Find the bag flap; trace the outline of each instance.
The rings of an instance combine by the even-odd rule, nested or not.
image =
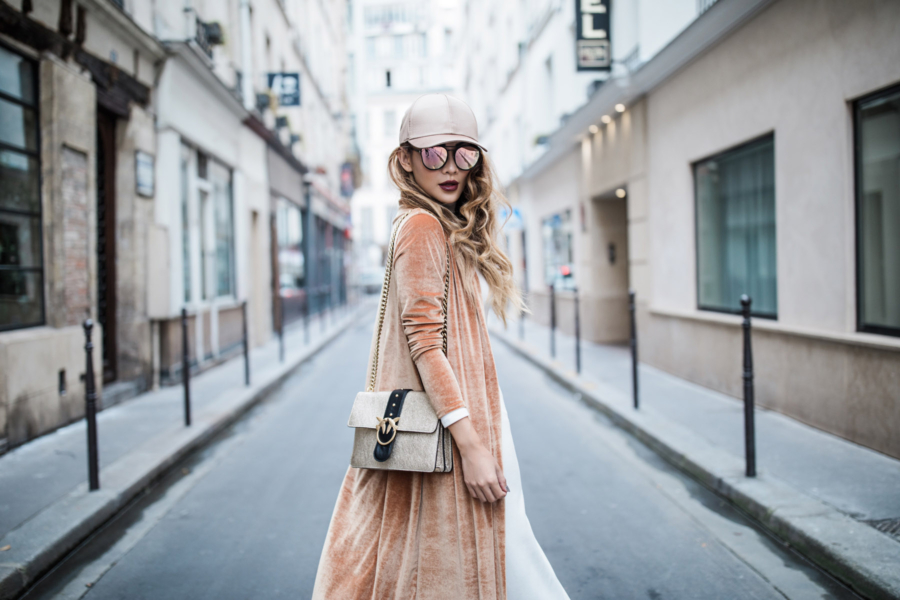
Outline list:
[[[403,432],[433,433],[437,429],[438,418],[425,392],[419,391],[410,391],[405,398],[397,430]],[[347,426],[355,428],[361,427],[373,429],[378,426],[378,419],[383,417],[391,391],[371,392],[358,392],[354,401]]]

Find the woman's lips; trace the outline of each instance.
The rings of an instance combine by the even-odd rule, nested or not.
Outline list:
[[[443,190],[448,192],[452,192],[456,190],[458,186],[458,182],[454,181],[448,181],[438,184]]]

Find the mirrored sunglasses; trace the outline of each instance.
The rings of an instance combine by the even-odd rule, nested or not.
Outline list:
[[[439,145],[428,148],[423,148],[419,150],[424,166],[430,170],[437,170],[442,168],[447,162],[450,152],[444,145]],[[455,163],[459,169],[465,171],[472,169],[478,164],[481,154],[480,150],[477,147],[468,145],[458,145],[453,152]]]

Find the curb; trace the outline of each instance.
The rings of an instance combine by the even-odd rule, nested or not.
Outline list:
[[[182,459],[202,447],[266,397],[304,363],[316,355],[354,323],[367,310],[364,302],[324,337],[312,343],[291,361],[288,356],[284,365],[259,383],[236,394],[230,394],[215,403],[195,412],[191,426],[164,431],[102,470],[103,488],[89,493],[87,483],[82,483],[66,495],[0,539],[0,547],[11,545],[11,549],[0,555],[0,600],[15,599],[103,524],[113,517],[141,492],[151,485]]]
[[[585,403],[607,416],[615,425],[634,436],[663,458],[717,494],[733,503],[798,552],[864,596],[876,600],[897,600],[900,596],[900,544],[878,531],[762,472],[755,478],[745,478],[743,461],[698,438],[693,432],[660,416],[644,406],[638,411],[624,410],[617,405],[630,406],[628,398],[611,387],[582,380],[559,365],[537,354],[495,325],[489,325],[490,334],[541,369],[571,392],[578,394]]]

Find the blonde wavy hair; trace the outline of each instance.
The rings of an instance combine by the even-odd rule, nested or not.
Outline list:
[[[414,175],[402,168],[399,154],[413,150],[409,144],[402,144],[391,153],[388,163],[389,176],[400,191],[400,206],[404,208],[424,208],[436,216],[449,236],[449,240],[455,251],[456,261],[462,277],[464,291],[473,301],[480,301],[480,290],[477,277],[473,277],[474,272],[480,273],[489,287],[491,307],[506,325],[509,306],[516,315],[528,311],[513,277],[513,266],[499,244],[499,235],[505,221],[501,223],[498,214],[500,207],[507,207],[507,219],[511,213],[511,206],[496,181],[492,164],[484,152],[478,165],[470,171],[455,211],[430,197],[415,180]]]

